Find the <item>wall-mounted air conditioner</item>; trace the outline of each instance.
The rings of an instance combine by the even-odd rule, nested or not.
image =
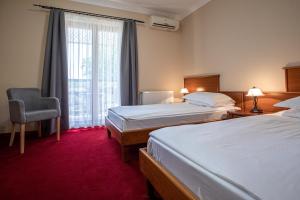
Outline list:
[[[150,21],[150,26],[153,28],[157,28],[163,30],[173,31],[177,31],[178,30],[180,25],[179,21],[173,19],[165,18],[166,17],[151,16]]]

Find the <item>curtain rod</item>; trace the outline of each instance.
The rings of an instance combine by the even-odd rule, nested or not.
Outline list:
[[[124,21],[131,20],[133,20],[138,23],[146,23],[143,21],[127,18],[125,18],[113,16],[100,14],[93,13],[81,11],[75,10],[66,9],[62,8],[48,6],[37,4],[33,4],[33,6],[34,6],[46,9],[58,9],[64,11],[64,12],[73,13],[84,15],[92,16],[97,17],[112,19]]]

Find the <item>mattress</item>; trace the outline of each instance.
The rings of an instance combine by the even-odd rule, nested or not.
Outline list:
[[[150,134],[147,150],[149,154],[192,191],[197,196],[202,200],[211,199],[209,200],[220,199],[228,200],[237,199],[298,199],[300,195],[300,172],[299,168],[300,164],[300,119],[281,116],[281,114],[273,114],[228,120],[198,125],[189,125],[165,128],[154,131]]]
[[[172,126],[182,124],[195,123],[201,121],[205,122],[207,121],[218,120],[226,118],[227,111],[239,109],[239,108],[232,106],[220,107],[216,108],[206,107],[185,103],[176,103],[172,104],[155,104],[151,105],[129,106],[124,106],[108,109],[108,117],[120,130],[125,131],[130,131],[142,129],[159,127]]]

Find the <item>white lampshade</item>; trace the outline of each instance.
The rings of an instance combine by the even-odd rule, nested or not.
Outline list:
[[[255,97],[259,96],[263,96],[263,94],[261,90],[261,89],[254,87],[250,89],[249,90],[247,96],[251,96]]]
[[[182,88],[180,91],[181,94],[188,94],[189,92],[187,88]]]

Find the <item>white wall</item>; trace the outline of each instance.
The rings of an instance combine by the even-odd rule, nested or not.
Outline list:
[[[287,65],[300,64],[300,27],[299,23],[300,15],[300,0],[212,0],[210,3],[199,9],[183,20],[182,27],[182,53],[184,56],[183,65],[184,75],[189,75],[207,73],[221,73],[221,90],[246,90],[255,85],[266,91],[284,91],[285,87],[284,72],[281,68]]]

